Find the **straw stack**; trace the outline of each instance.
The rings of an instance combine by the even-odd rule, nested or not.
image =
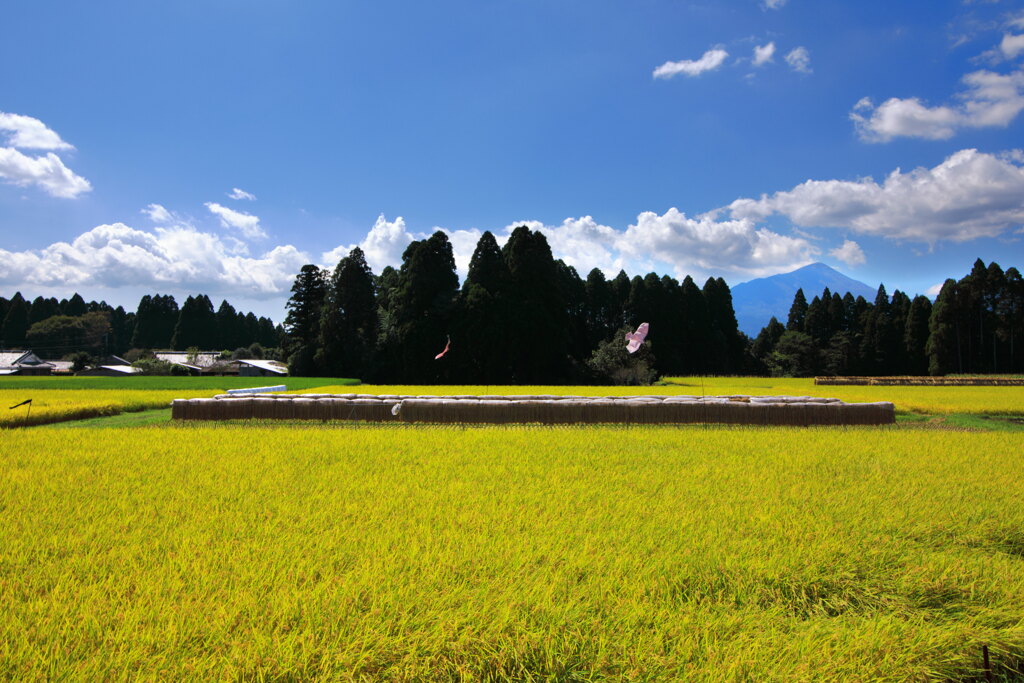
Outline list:
[[[172,405],[172,418],[183,420],[320,420],[385,422],[398,420],[411,423],[497,424],[533,423],[542,424],[730,424],[803,426],[888,424],[894,422],[894,406],[890,403],[846,404],[834,398],[799,396],[744,396],[740,395],[697,397],[688,395],[593,397],[538,395],[488,396],[459,395],[446,397],[354,394],[311,394],[305,395],[263,394],[259,395],[221,395],[211,399],[176,399]]]

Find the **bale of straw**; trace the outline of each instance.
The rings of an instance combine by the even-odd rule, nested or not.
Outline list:
[[[253,416],[253,399],[247,397],[245,398],[236,398],[224,401],[218,401],[213,405],[219,419],[235,420],[246,419],[251,419]]]
[[[172,419],[181,420],[189,419],[188,412],[189,405],[187,399],[174,399],[171,404],[172,410]]]
[[[277,417],[275,407],[279,404],[271,398],[253,398],[253,418],[265,420],[276,419]]]

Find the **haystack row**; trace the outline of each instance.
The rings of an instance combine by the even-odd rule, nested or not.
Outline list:
[[[538,423],[543,424],[704,424],[708,423],[733,424],[809,426],[816,425],[872,425],[893,423],[895,419],[892,402],[848,404],[833,398],[778,396],[648,396],[592,397],[532,395],[504,396],[417,396],[349,394],[337,395],[274,395],[243,397],[223,395],[210,399],[178,399],[172,403],[172,418],[184,420],[321,420],[427,423],[488,424]]]
[[[815,377],[814,381],[815,385],[830,386],[851,385],[890,386],[1024,386],[1024,378],[986,377],[951,377],[905,376],[877,377],[865,376],[837,376],[833,377]]]

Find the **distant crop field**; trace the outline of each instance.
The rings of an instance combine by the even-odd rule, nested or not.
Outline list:
[[[266,386],[281,384],[299,390],[328,383],[346,382],[337,378],[305,378],[293,381],[283,380],[267,381],[271,378],[179,377],[98,378],[12,377],[0,380],[0,428],[44,424],[167,407],[176,398],[198,398],[211,397],[230,388]],[[32,399],[31,407],[9,408],[28,399]]]
[[[348,386],[358,385],[360,380],[339,378],[277,377],[199,376],[195,377],[157,376],[127,377],[99,377],[16,376],[0,378],[0,390],[172,390],[181,392],[230,389],[279,385],[286,385],[290,391],[300,390],[327,385]]]
[[[889,401],[894,403],[898,411],[932,414],[950,414],[954,413],[1024,415],[1024,387],[1004,386],[814,386],[813,379],[805,378],[667,378],[663,381],[684,393],[700,393],[702,389],[708,394],[799,395],[834,397],[847,402],[864,402]]]
[[[182,390],[139,390],[119,389],[97,390],[70,389],[54,390],[0,388],[0,428],[28,426],[159,408],[168,407],[173,399],[182,397]],[[197,398],[213,396],[219,391],[209,389],[197,389],[186,393]],[[30,406],[11,407],[28,399],[33,399]]]
[[[559,428],[356,428],[179,426],[129,429],[27,429],[0,433],[0,576],[5,606],[0,612],[0,679],[328,680],[942,680],[981,677],[981,645],[989,645],[997,675],[1020,675],[1024,642],[1024,436],[1018,434],[841,429]]]

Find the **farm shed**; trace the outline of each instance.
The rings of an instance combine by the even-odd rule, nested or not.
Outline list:
[[[140,374],[141,370],[130,365],[124,365],[116,364],[114,365],[102,365],[88,368],[77,373],[78,376],[94,376],[113,377],[130,376],[136,374]]]
[[[286,365],[278,361],[270,360],[248,359],[239,359],[231,362],[237,365],[239,376],[256,377],[279,376],[283,376],[288,374]]]
[[[220,358],[221,353],[214,351],[201,351],[193,354],[183,351],[158,351],[153,354],[156,359],[184,368],[191,375],[196,375],[210,371]],[[209,374],[218,374],[214,371]]]
[[[33,351],[18,350],[0,352],[0,375],[50,375],[54,368],[54,364],[40,359]]]

